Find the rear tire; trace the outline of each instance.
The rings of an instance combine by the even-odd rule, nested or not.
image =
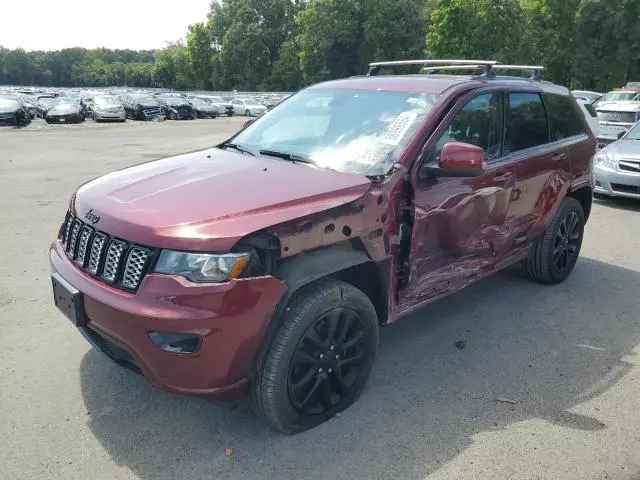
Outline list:
[[[306,430],[326,421],[351,405],[360,395],[370,374],[377,351],[378,339],[378,321],[375,309],[367,296],[361,291],[353,286],[334,279],[325,279],[306,286],[296,293],[286,308],[279,327],[260,362],[249,390],[250,399],[257,413],[274,428],[285,434],[290,434]]]
[[[567,196],[562,202],[556,215],[544,234],[537,242],[527,258],[522,263],[525,272],[529,278],[544,284],[555,284],[563,282],[571,273],[579,257],[584,231],[585,222],[583,208],[577,199]]]

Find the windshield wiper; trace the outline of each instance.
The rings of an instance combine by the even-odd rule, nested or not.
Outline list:
[[[229,148],[233,149],[242,153],[245,153],[250,155],[255,156],[255,153],[252,152],[246,148],[239,145],[235,143],[224,143],[220,145],[220,148]]]
[[[290,161],[294,163],[304,163],[306,164],[317,165],[316,163],[307,157],[293,153],[276,151],[274,150],[260,150],[258,154],[279,158]]]

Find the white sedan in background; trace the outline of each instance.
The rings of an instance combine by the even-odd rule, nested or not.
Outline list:
[[[254,100],[248,99],[234,99],[232,103],[234,110],[234,114],[238,115],[253,116],[259,116],[263,114],[267,111],[267,107],[261,104]]]

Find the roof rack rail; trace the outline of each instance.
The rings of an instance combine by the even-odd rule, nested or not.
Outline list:
[[[500,62],[491,60],[464,60],[456,59],[454,60],[408,60],[394,61],[374,62],[369,64],[369,69],[368,76],[373,76],[377,74],[381,68],[386,67],[409,66],[421,66],[430,74],[434,73],[441,70],[472,70],[483,69],[483,73],[482,77],[491,79],[496,77],[495,69],[510,70],[523,70],[532,72],[531,79],[536,81],[540,80],[540,72],[545,68],[541,66],[517,65],[505,65]]]

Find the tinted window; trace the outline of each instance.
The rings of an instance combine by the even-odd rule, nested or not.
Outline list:
[[[552,142],[584,133],[583,125],[575,109],[571,100],[568,96],[548,94],[543,94],[545,105],[549,118],[549,125],[551,138]]]
[[[506,153],[510,153],[545,144],[549,142],[549,130],[547,122],[547,115],[539,94],[535,93],[522,93],[514,92],[509,94],[509,110],[508,133],[504,148]]]
[[[428,164],[433,165],[438,164],[443,146],[449,142],[461,142],[475,145],[484,149],[489,160],[498,158],[502,156],[502,139],[504,112],[504,96],[502,92],[497,92],[477,96],[468,103],[456,116],[437,142]]]

